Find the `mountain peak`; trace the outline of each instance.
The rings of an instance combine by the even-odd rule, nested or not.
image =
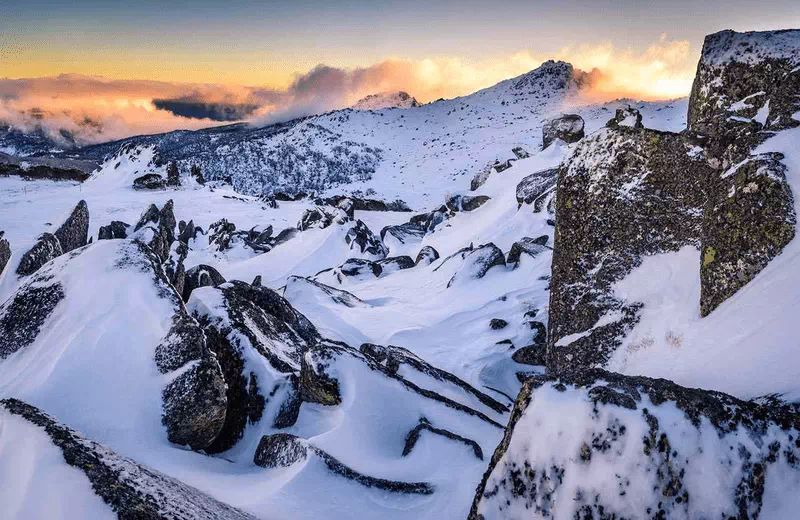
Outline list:
[[[386,108],[412,108],[422,106],[414,97],[403,91],[396,92],[387,92],[369,95],[358,101],[352,108],[359,110],[374,110]]]

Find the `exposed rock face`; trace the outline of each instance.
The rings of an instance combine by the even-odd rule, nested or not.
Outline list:
[[[433,486],[423,482],[407,482],[393,481],[369,476],[359,473],[345,465],[331,455],[311,444],[306,440],[290,434],[280,433],[262,437],[254,458],[254,463],[259,466],[267,468],[290,467],[295,464],[303,462],[310,457],[319,458],[330,472],[369,488],[374,488],[389,492],[411,494],[419,494],[428,495],[434,492]]]
[[[791,406],[767,406],[740,400],[719,392],[685,388],[665,380],[626,376],[595,370],[562,377],[535,376],[524,383],[504,436],[477,491],[469,519],[551,517],[592,518],[759,518],[765,498],[776,492],[786,496],[798,493],[800,416]],[[544,438],[549,439],[547,449],[533,449]],[[558,413],[553,413],[550,400],[558,400]]]
[[[127,238],[127,230],[131,225],[121,221],[112,221],[108,226],[101,226],[98,236],[98,239],[122,239]]]
[[[105,446],[87,439],[77,432],[57,422],[52,418],[36,408],[16,399],[0,400],[0,411],[25,419],[33,427],[41,429],[63,453],[63,457],[67,464],[84,473],[91,483],[91,488],[121,519],[148,519],[171,518],[186,520],[201,520],[211,518],[223,520],[245,520],[253,517],[221,502],[196,489],[168,476],[119,455]]]
[[[366,254],[370,255],[378,259],[384,259],[388,253],[388,250],[381,240],[381,239],[374,235],[370,229],[361,220],[357,220],[355,226],[348,231],[345,237],[346,243],[350,245],[351,250],[357,247],[360,252]]]
[[[746,33],[723,31],[706,37],[691,94],[688,115],[689,132],[702,143],[711,160],[720,169],[710,178],[702,247],[703,259],[701,271],[701,313],[706,315],[746,284],[774,258],[795,235],[796,219],[791,191],[786,180],[780,154],[750,155],[753,149],[777,131],[800,125],[792,116],[798,111],[797,94],[800,90],[800,76],[795,72],[800,64],[800,30]]]
[[[51,260],[63,254],[63,250],[59,241],[55,235],[48,233],[44,233],[39,238],[38,242],[29,250],[22,257],[16,271],[21,276],[26,276],[34,273]]]
[[[63,288],[59,282],[49,280],[48,277],[36,275],[29,280],[20,288],[0,308],[0,360],[5,358],[31,343],[35,340],[46,320],[65,296]]]
[[[638,319],[640,303],[622,301],[613,294],[613,285],[640,264],[643,256],[677,250],[686,245],[698,245],[701,234],[705,180],[714,172],[702,157],[688,153],[693,149],[681,135],[622,126],[617,129],[604,128],[582,141],[559,170],[556,228],[550,300],[550,335],[548,343],[549,368],[556,371],[603,365]]]
[[[424,246],[419,252],[417,256],[415,261],[415,265],[429,265],[440,257],[440,256],[437,250],[431,246]]]
[[[204,264],[200,264],[186,271],[186,273],[182,295],[184,301],[188,301],[192,291],[198,288],[211,286],[216,287],[227,282],[225,279],[215,268]]]
[[[58,239],[61,245],[63,252],[66,253],[83,246],[87,244],[89,223],[89,213],[87,203],[82,199],[73,210],[71,214],[58,230],[54,234]]]
[[[296,228],[301,232],[314,227],[322,229],[326,228],[333,223],[342,224],[352,219],[346,210],[339,208],[326,208],[319,206],[305,210]]]
[[[1,276],[5,269],[11,256],[11,248],[8,240],[4,238],[4,232],[0,230],[0,274]]]
[[[529,237],[525,237],[513,244],[509,252],[506,260],[508,264],[519,264],[521,255],[525,254],[531,257],[535,257],[541,253],[550,249],[549,247],[541,244],[541,237],[534,239]],[[544,235],[545,240],[548,238]]]
[[[193,220],[190,220],[183,228],[179,230],[179,234],[178,239],[185,244],[189,244],[191,240],[196,239],[199,227],[195,226]]]
[[[232,447],[241,437],[248,422],[254,424],[266,417],[281,426],[290,426],[294,421],[285,417],[293,413],[287,409],[300,404],[296,398],[295,383],[303,353],[321,339],[314,325],[292,307],[288,301],[270,289],[234,280],[217,288],[195,291],[187,306],[199,319],[208,340],[208,347],[214,353],[222,368],[226,385],[227,408],[222,429],[212,444],[204,448],[211,453],[222,452]],[[263,358],[265,363],[252,363],[253,357]],[[295,420],[297,411],[296,406],[293,410]]]
[[[142,214],[133,231],[137,231],[149,224],[157,224],[159,220],[160,213],[158,208],[155,204],[150,204],[146,210]]]
[[[516,196],[519,208],[524,204],[529,204],[537,202],[547,196],[555,187],[558,173],[558,169],[547,169],[532,174],[523,178],[517,186],[516,191]],[[537,212],[541,210],[540,206]]]
[[[470,246],[459,251],[444,260],[434,271],[437,271],[452,263],[456,259],[461,259],[462,263],[457,269],[448,282],[447,287],[464,283],[470,280],[483,278],[488,271],[492,267],[505,265],[505,258],[501,250],[491,243],[476,247]]]
[[[159,174],[151,173],[136,178],[133,182],[133,188],[136,190],[163,190],[166,186],[166,182]]]
[[[434,427],[425,417],[420,419],[420,423],[408,433],[402,455],[407,456],[413,451],[422,433],[426,431],[432,434],[438,435],[466,445],[471,448],[477,459],[483,460],[483,452],[479,444],[473,440],[461,436],[444,429]]]
[[[569,114],[553,119],[543,126],[542,131],[543,144],[542,149],[546,148],[552,144],[556,139],[560,139],[568,144],[576,142],[584,137],[584,120],[580,115],[574,114]]]

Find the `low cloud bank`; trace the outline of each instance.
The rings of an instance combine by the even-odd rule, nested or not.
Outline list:
[[[40,129],[56,141],[66,141],[65,135],[81,145],[123,138],[131,135],[163,132],[178,129],[196,129],[234,121],[247,121],[264,124],[346,107],[367,95],[382,92],[406,91],[422,102],[465,95],[536,68],[546,59],[553,58],[570,62],[578,69],[592,72],[592,86],[586,94],[597,100],[625,97],[644,99],[665,99],[688,95],[696,64],[696,54],[687,41],[672,41],[664,35],[643,51],[616,48],[611,43],[562,48],[555,56],[538,56],[526,50],[500,59],[473,62],[460,58],[441,58],[417,60],[389,59],[369,67],[348,69],[320,65],[297,77],[286,90],[227,85],[108,79],[100,77],[65,74],[54,77],[27,79],[0,79],[0,121],[26,131]]]

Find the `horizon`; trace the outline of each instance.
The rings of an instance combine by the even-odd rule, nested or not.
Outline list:
[[[776,16],[793,2],[770,0],[771,10],[739,0],[720,6],[698,6],[683,0],[641,6],[632,0],[600,2],[587,6],[543,0],[516,6],[506,0],[490,6],[449,2],[432,7],[416,2],[352,2],[336,7],[311,0],[263,5],[247,0],[222,8],[206,1],[170,5],[144,0],[133,18],[128,8],[91,0],[80,0],[69,5],[42,0],[11,5],[0,24],[0,122],[22,129],[47,127],[56,134],[64,129],[76,133],[83,144],[182,129],[193,130],[237,122],[266,124],[348,107],[369,94],[405,91],[422,103],[467,95],[535,69],[549,59],[565,61],[584,72],[596,72],[591,94],[597,99],[667,100],[688,96],[704,36],[724,29],[743,30],[782,29],[800,25],[800,16]],[[698,22],[687,26],[684,21],[688,15]]]

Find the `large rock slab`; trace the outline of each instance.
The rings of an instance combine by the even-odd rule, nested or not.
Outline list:
[[[546,148],[552,144],[557,138],[569,144],[576,142],[584,137],[584,120],[580,115],[574,114],[567,114],[549,121],[542,127],[542,149]]]
[[[0,423],[4,415],[22,418],[29,426],[32,434],[45,434],[62,453],[65,463],[83,473],[91,485],[92,490],[119,519],[154,519],[169,518],[185,520],[201,520],[212,518],[223,520],[242,520],[255,518],[243,512],[219,501],[193,487],[120,455],[103,445],[88,439],[79,433],[60,423],[40,410],[17,399],[5,399],[0,402]],[[73,500],[81,500],[82,497],[68,497]]]
[[[473,520],[540,518],[792,518],[796,512],[796,501],[788,498],[800,494],[800,458],[800,417],[794,407],[765,405],[742,401],[723,393],[682,387],[666,380],[626,376],[595,370],[560,377],[536,376],[524,382],[503,439],[497,447],[476,494],[469,517]]]
[[[54,234],[58,239],[61,245],[63,252],[66,253],[83,246],[87,244],[88,239],[89,219],[89,213],[87,203],[82,199],[73,210],[71,214],[67,219]]]
[[[37,243],[23,255],[18,266],[16,271],[18,275],[25,276],[33,274],[49,261],[63,254],[63,250],[59,241],[55,235],[48,233],[44,233],[39,238]]]
[[[604,128],[584,139],[559,169],[555,235],[550,300],[550,333],[548,343],[549,367],[556,371],[604,365],[625,335],[638,320],[641,303],[624,301],[615,296],[612,286],[641,264],[643,256],[677,250],[686,245],[698,246],[702,232],[705,181],[714,171],[681,135],[621,125],[618,129]]]

